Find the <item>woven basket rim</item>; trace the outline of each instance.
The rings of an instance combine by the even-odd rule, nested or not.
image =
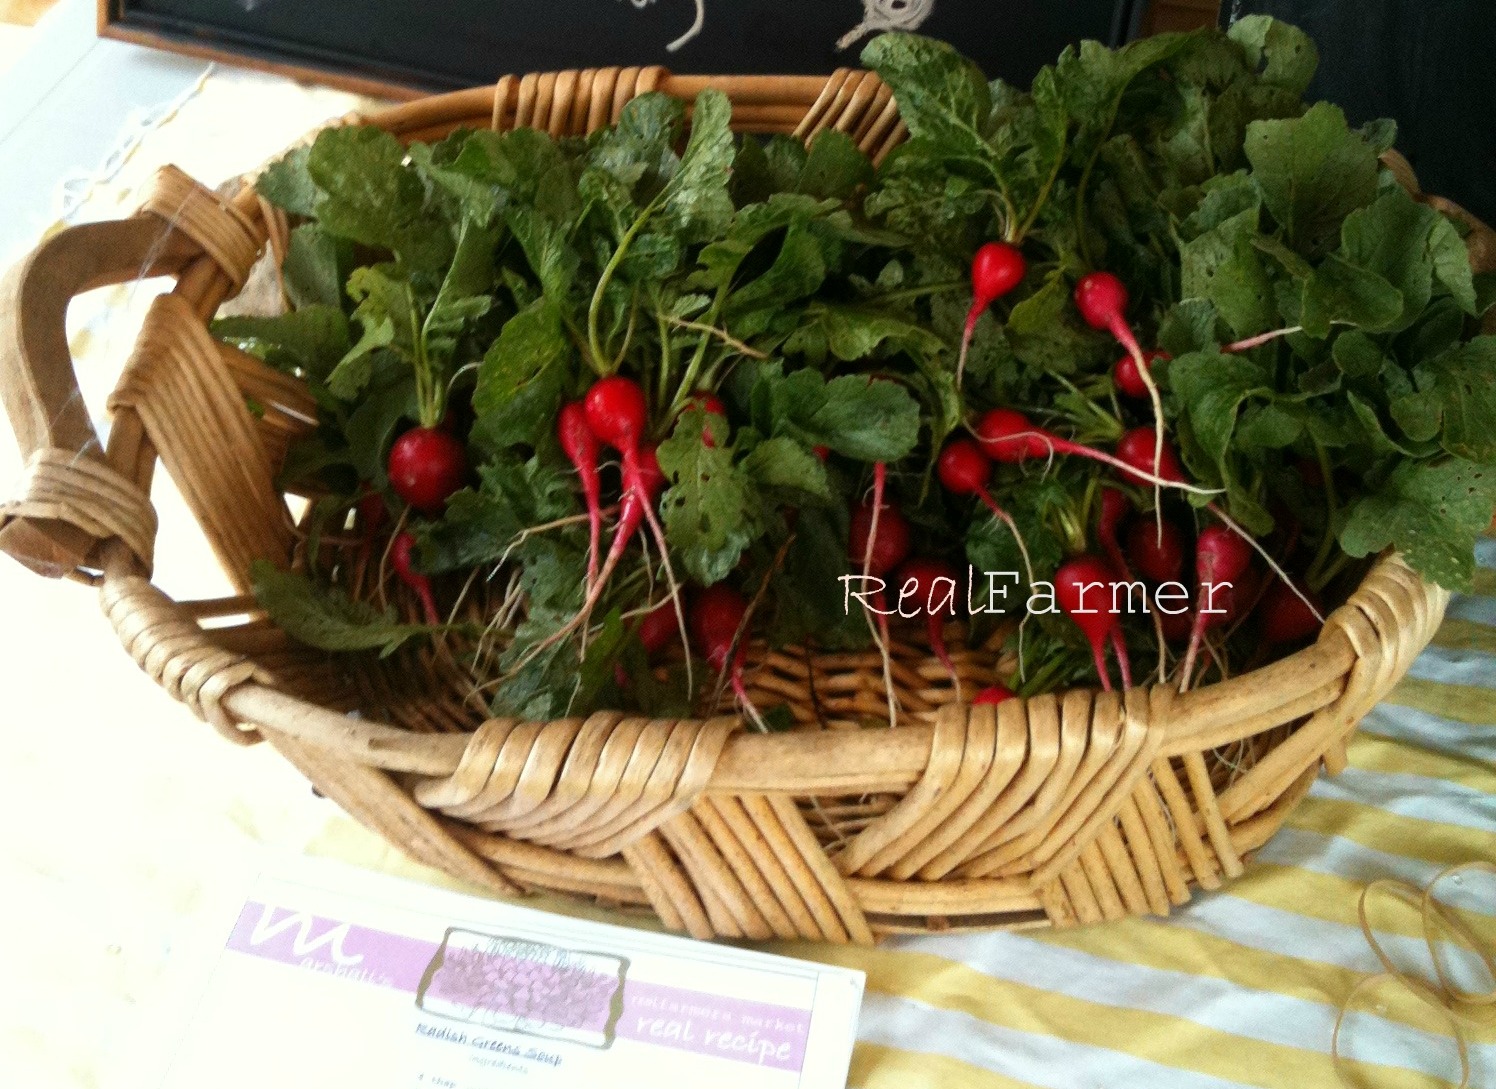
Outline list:
[[[699,936],[793,936],[868,942],[874,930],[944,929],[953,915],[978,925],[1076,922],[1169,907],[1191,881],[1210,887],[1241,870],[1240,855],[1264,842],[1303,795],[1321,763],[1342,764],[1345,736],[1431,639],[1449,597],[1392,553],[1377,557],[1348,601],[1332,613],[1314,643],[1257,669],[1183,693],[1156,683],[1113,694],[1080,687],[984,707],[951,700],[928,721],[889,727],[762,734],[744,728],[738,715],[655,724],[611,712],[542,724],[492,719],[473,733],[425,733],[336,711],[281,687],[246,654],[227,653],[197,621],[259,610],[252,598],[176,603],[149,577],[154,521],[148,487],[158,459],[176,474],[167,434],[144,423],[152,394],[122,381],[106,458],[33,458],[46,486],[22,517],[71,516],[97,542],[102,600],[123,645],[171,693],[234,740],[268,739],[346,810],[425,860],[502,894],[533,886],[645,898],[667,924]],[[661,67],[507,76],[494,85],[438,95],[334,122],[375,124],[406,140],[434,138],[456,127],[531,125],[558,134],[606,124],[636,94],[654,89],[686,99],[713,85],[733,98],[736,130],[811,134],[834,126],[877,158],[906,137],[889,89],[873,73],[845,68],[828,77],[674,76]],[[629,818],[628,835],[595,826],[575,849],[470,825],[460,784],[473,774],[524,773],[549,743],[615,732],[668,734],[681,757],[664,801]],[[169,241],[162,262],[178,283],[146,326],[131,365],[177,352],[215,364],[207,324],[266,249],[284,243],[285,217],[259,199],[250,178],[227,199],[168,169],[142,217],[73,239],[129,238],[149,254],[150,228]],[[1086,731],[1068,769],[1038,795],[1054,810],[1000,850],[989,871],[913,881],[939,844],[941,823],[979,797],[981,770],[999,759],[1003,736],[1032,737],[1038,721]],[[880,793],[904,795],[839,853],[816,843],[795,799]],[[1106,883],[1095,838],[1140,781],[1156,779],[1161,792],[1125,832],[1129,844],[1148,826],[1133,876],[1108,854],[1118,891],[1091,895]],[[272,555],[289,530],[252,519],[254,503],[235,496],[227,542],[204,530],[232,573],[251,556]],[[1250,777],[1215,795],[1201,754],[1279,730]],[[777,846],[757,877],[727,880],[743,835],[765,836]],[[68,508],[80,471],[113,505],[84,518]],[[1090,748],[1121,756],[1089,783],[1068,778]],[[803,885],[819,890],[800,912],[785,898]]]

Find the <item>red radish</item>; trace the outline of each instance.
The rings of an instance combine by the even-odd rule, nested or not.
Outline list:
[[[1134,568],[1145,577],[1157,583],[1177,581],[1182,573],[1185,561],[1186,542],[1183,534],[1172,521],[1157,522],[1141,520],[1133,524],[1128,534],[1127,553]]]
[[[917,615],[926,615],[928,638],[932,649],[950,674],[959,689],[959,682],[954,665],[944,641],[943,632],[944,619],[955,615],[958,590],[957,573],[948,563],[928,558],[914,558],[905,563],[895,579],[897,599],[895,607],[902,611],[907,600]]]
[[[1017,697],[1015,693],[1003,685],[998,684],[982,689],[972,700],[973,705],[997,705]]]
[[[386,520],[387,512],[384,496],[367,484],[366,489],[358,498],[355,504],[358,524],[366,540],[373,537]]]
[[[1215,596],[1215,608],[1220,612],[1219,616],[1212,615],[1206,629],[1219,626],[1230,627],[1249,609],[1256,599],[1257,579],[1255,571],[1249,566],[1228,585],[1220,588]]]
[[[598,439],[618,450],[622,456],[623,499],[620,505],[620,518],[608,559],[599,577],[599,584],[606,582],[631,537],[637,530],[641,519],[647,523],[659,551],[673,599],[678,603],[680,595],[671,563],[665,534],[654,511],[654,502],[664,483],[652,448],[640,451],[648,420],[648,407],[644,391],[637,382],[619,375],[612,375],[600,379],[591,386],[584,398],[586,417],[592,432]],[[599,593],[596,585],[579,616],[584,626]],[[684,625],[683,615],[677,606],[678,620]]]
[[[1118,489],[1104,486],[1100,494],[1100,510],[1097,526],[1098,541],[1115,569],[1130,579],[1130,570],[1119,543],[1118,535],[1121,524],[1133,508],[1130,499]]]
[[[1164,477],[1161,466],[1163,445],[1164,415],[1160,396],[1150,370],[1150,363],[1145,359],[1134,334],[1124,317],[1131,298],[1121,279],[1108,272],[1098,271],[1082,277],[1076,286],[1074,296],[1077,307],[1085,321],[1094,328],[1107,330],[1124,348],[1134,361],[1136,376],[1141,380],[1151,404],[1156,430],[1155,453],[1149,464],[1155,476]]]
[[[467,460],[463,445],[444,429],[418,426],[405,431],[392,445],[387,462],[387,470],[392,489],[415,510],[428,514],[440,514],[450,496],[462,487],[467,470]]]
[[[942,484],[948,491],[960,496],[974,495],[979,498],[998,520],[1004,523],[1017,541],[1031,584],[1033,576],[1026,545],[1013,519],[992,497],[986,485],[991,473],[991,464],[981,446],[973,439],[961,437],[949,442],[937,460],[937,473]]]
[[[1138,368],[1137,362],[1131,354],[1119,358],[1113,367],[1113,380],[1117,390],[1125,396],[1140,400],[1149,398],[1148,385]],[[1153,365],[1158,361],[1171,359],[1167,353],[1155,350],[1148,353],[1145,357],[1145,363],[1150,372]]]
[[[991,463],[979,444],[973,439],[962,437],[949,442],[937,460],[937,474],[943,486],[957,496],[975,495],[999,518],[1004,517],[1002,510],[990,495],[987,485],[991,472]]]
[[[565,638],[579,627],[585,631],[593,609],[601,598],[609,579],[626,552],[628,546],[642,523],[654,517],[653,505],[666,483],[653,447],[646,446],[625,457],[624,474],[625,486],[619,509],[619,516],[610,547],[601,569],[577,614],[572,619],[530,650],[526,663],[546,648]],[[678,590],[674,589],[672,576],[672,601],[678,600]]]
[[[1124,472],[1129,476],[1146,481],[1151,473],[1169,484],[1181,484],[1186,481],[1185,472],[1176,452],[1171,445],[1163,444],[1160,454],[1159,435],[1154,427],[1140,427],[1127,431],[1117,443],[1116,458],[1126,466]]]
[[[427,623],[434,626],[441,624],[440,615],[436,607],[429,578],[414,569],[413,559],[414,537],[410,532],[402,531],[392,539],[390,549],[391,563],[399,579],[416,594],[420,602]]]
[[[1160,482],[1195,494],[1214,494],[1208,489],[1201,489],[1187,483],[1183,466],[1172,446],[1164,443],[1162,435],[1153,428],[1143,427],[1128,431],[1118,443],[1116,458],[1109,462],[1132,478],[1156,484]],[[1204,507],[1245,545],[1258,553],[1271,571],[1281,579],[1287,580],[1287,574],[1269,551],[1213,501]],[[1300,597],[1301,603],[1323,623],[1318,607],[1301,594],[1297,587],[1290,584],[1291,591]],[[1155,523],[1161,527],[1163,523],[1160,509]]]
[[[1120,638],[1120,622],[1114,607],[1112,588],[1117,575],[1103,559],[1092,555],[1080,555],[1064,562],[1056,572],[1053,581],[1057,603],[1081,631],[1090,645],[1098,674],[1104,690],[1113,690],[1106,666],[1106,645],[1109,640],[1117,653],[1125,684],[1129,684],[1130,672],[1125,645]]]
[[[356,520],[355,524],[359,532],[359,543],[357,553],[357,570],[362,573],[367,568],[377,534],[384,523],[388,513],[384,497],[366,481],[363,486],[364,490],[355,502]]]
[[[666,601],[653,608],[638,621],[637,632],[641,642],[647,654],[653,656],[668,647],[677,635],[677,623],[672,604]]]
[[[1025,259],[1017,248],[1004,242],[989,242],[979,248],[973,258],[971,272],[973,302],[966,318],[958,360],[956,383],[959,390],[964,374],[964,369],[970,344],[980,317],[994,301],[1012,291],[1023,279],[1027,271]]]
[[[1142,354],[1132,330],[1125,321],[1125,312],[1130,302],[1129,292],[1120,279],[1110,272],[1096,271],[1081,277],[1074,290],[1074,301],[1083,319],[1093,328],[1109,332],[1136,359],[1142,359]]]
[[[1246,573],[1251,561],[1250,547],[1242,535],[1221,525],[1212,524],[1200,532],[1196,545],[1196,596],[1193,625],[1182,671],[1181,691],[1188,691],[1198,650],[1206,629],[1227,619],[1226,584],[1233,584]]]
[[[624,495],[620,504],[618,524],[610,551],[615,552],[621,551],[649,513],[652,505],[663,489],[665,481],[654,447],[644,446],[633,457],[633,480]],[[624,538],[620,544],[619,537]]]
[[[1262,637],[1267,643],[1275,645],[1298,642],[1308,638],[1320,629],[1321,621],[1301,598],[1287,584],[1275,578],[1258,606]],[[1311,602],[1318,608],[1318,602],[1313,593],[1308,593]]]
[[[620,451],[627,458],[637,447],[643,438],[647,420],[647,404],[643,390],[636,382],[621,376],[615,375],[600,379],[590,387],[583,401],[588,425],[596,438]]]
[[[691,636],[704,652],[710,664],[720,673],[726,673],[735,698],[760,729],[766,729],[746,690],[743,680],[743,669],[747,638],[744,631],[735,652],[732,645],[739,638],[748,610],[748,602],[741,594],[721,582],[699,592],[692,603],[690,619]]]
[[[690,630],[693,638],[713,667],[720,671],[727,667],[729,654],[747,612],[748,603],[740,593],[723,583],[718,583],[695,594],[690,611]],[[733,673],[739,672],[746,647],[740,645],[733,657]]]
[[[1013,409],[997,408],[984,413],[975,427],[975,432],[984,452],[993,460],[1009,464],[1015,464],[1029,459],[1046,457],[1051,453],[1065,453],[1066,441],[1034,426],[1023,413]]]
[[[682,410],[682,415],[686,411],[695,408],[710,416],[713,415],[726,420],[726,408],[724,403],[714,394],[704,391],[699,391],[689,396]],[[702,441],[704,446],[710,448],[715,446],[715,440],[709,426],[702,429]]]
[[[695,407],[710,415],[726,417],[726,407],[723,401],[716,395],[708,391],[698,391],[688,396],[686,404],[687,408]]]
[[[558,416],[557,433],[563,451],[578,473],[589,518],[589,547],[587,577],[587,588],[589,592],[598,575],[601,531],[601,488],[597,466],[599,454],[598,442],[589,425],[583,401],[572,401],[563,406]]]
[[[1129,477],[1195,494],[1210,495],[1216,492],[1189,484],[1184,480],[1182,469],[1171,479],[1156,477],[1145,468],[1140,469],[1112,455],[1072,441],[1032,424],[1023,413],[1010,409],[995,409],[983,414],[974,429],[984,451],[995,460],[1006,463],[1016,463],[1057,454],[1079,456],[1102,463],[1122,472]]]
[[[907,558],[912,546],[912,533],[908,521],[896,507],[886,503],[878,513],[876,539],[872,539],[874,506],[865,501],[852,513],[849,537],[849,559],[861,570],[866,559],[867,574],[882,577],[895,568]]]
[[[1193,627],[1193,621],[1189,611],[1174,613],[1160,608],[1154,611],[1165,639],[1170,642],[1177,642],[1188,639]]]

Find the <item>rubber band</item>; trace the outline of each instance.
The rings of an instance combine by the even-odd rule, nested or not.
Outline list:
[[[1366,1089],[1367,1084],[1362,1078],[1352,1082],[1345,1069],[1345,1064],[1352,1061],[1340,1054],[1339,1039],[1345,1018],[1359,995],[1389,981],[1399,982],[1416,997],[1443,1016],[1450,1028],[1460,1065],[1461,1077],[1455,1089],[1469,1089],[1470,1066],[1468,1045],[1459,1021],[1434,989],[1421,981],[1404,973],[1393,971],[1366,975],[1355,984],[1340,1005],[1332,1033],[1330,1053],[1333,1068],[1340,1083],[1348,1089]]]
[[[1496,876],[1496,864],[1484,861],[1471,861],[1449,867],[1437,874],[1423,890],[1420,906],[1423,919],[1425,943],[1442,993],[1453,1003],[1478,1007],[1496,1004],[1496,946],[1483,940],[1469,925],[1434,895],[1434,889],[1444,880],[1466,872],[1483,872]],[[1449,979],[1435,942],[1432,921],[1436,915],[1452,933],[1464,939],[1467,948],[1481,960],[1493,982],[1491,989],[1481,992],[1467,992],[1458,987]]]
[[[1469,1050],[1463,1027],[1483,1024],[1462,1007],[1496,1006],[1496,982],[1489,991],[1465,991],[1451,981],[1435,940],[1436,921],[1466,943],[1496,981],[1496,946],[1484,939],[1434,892],[1443,880],[1467,872],[1485,872],[1496,876],[1496,864],[1479,860],[1453,865],[1435,875],[1422,889],[1406,881],[1387,878],[1373,880],[1364,886],[1357,901],[1357,918],[1364,938],[1384,970],[1359,979],[1339,1005],[1330,1043],[1330,1058],[1338,1080],[1349,1089],[1366,1089],[1364,1080],[1351,1081],[1344,1067],[1350,1061],[1340,1054],[1339,1041],[1344,1022],[1358,996],[1391,980],[1400,984],[1409,993],[1442,1016],[1449,1027],[1462,1073],[1456,1089],[1468,1089],[1470,1074]],[[1396,966],[1379,941],[1369,921],[1368,900],[1378,888],[1418,911],[1437,986]]]

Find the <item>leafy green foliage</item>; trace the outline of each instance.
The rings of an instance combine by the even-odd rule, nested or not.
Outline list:
[[[1389,547],[1399,549],[1411,563],[1433,581],[1452,589],[1468,589],[1474,573],[1474,547],[1477,534],[1489,524],[1496,497],[1496,469],[1459,459],[1432,464],[1409,461],[1398,466],[1381,486],[1355,502],[1338,539],[1349,556],[1367,556]]]
[[[773,434],[790,436],[809,446],[824,446],[847,457],[862,461],[898,461],[913,451],[918,436],[920,417],[919,404],[898,384],[850,374],[828,381],[818,372],[809,368],[778,375],[767,375],[763,378]]]
[[[1335,242],[1346,215],[1370,203],[1376,193],[1378,168],[1375,151],[1362,136],[1351,131],[1340,108],[1321,102],[1296,119],[1254,121],[1248,128],[1244,150],[1267,209],[1283,229],[1290,244],[1307,257],[1323,254]]]
[[[510,318],[479,366],[473,400],[477,418],[473,438],[487,449],[498,451],[514,445],[539,445],[549,434],[568,379],[567,364],[572,360],[572,349],[563,332],[559,310],[549,299],[541,298]]]
[[[369,487],[385,493],[388,445],[406,422],[447,425],[466,440],[477,483],[453,495],[440,516],[409,517],[422,569],[491,588],[494,712],[541,718],[611,706],[672,715],[699,711],[673,650],[651,663],[635,630],[638,615],[665,598],[664,564],[652,532],[637,532],[580,625],[589,536],[578,475],[556,437],[558,412],[605,375],[637,381],[647,404],[640,447],[655,452],[666,481],[657,509],[674,572],[692,589],[724,582],[754,602],[753,628],[775,643],[866,649],[872,635],[865,615],[844,605],[850,518],[882,465],[890,500],[912,525],[917,554],[990,571],[1024,571],[1019,538],[974,497],[948,495],[933,468],[941,448],[989,408],[1015,408],[1064,437],[1103,448],[1153,419],[1151,404],[1118,395],[1115,340],[1082,322],[1072,299],[1077,278],[1099,268],[1119,275],[1132,295],[1126,317],[1156,362],[1166,434],[1210,499],[1126,486],[1141,519],[1154,513],[1196,529],[1224,509],[1316,589],[1339,592],[1361,557],[1396,547],[1422,575],[1453,587],[1469,578],[1472,539],[1496,505],[1496,340],[1473,335],[1496,296],[1496,277],[1473,276],[1458,225],[1400,188],[1377,161],[1396,136],[1386,121],[1352,128],[1337,107],[1304,102],[1318,54],[1300,30],[1253,16],[1228,31],[1150,37],[1113,52],[1091,41],[1068,49],[1025,90],[987,79],[951,46],[903,33],[873,39],[863,57],[889,83],[911,136],[876,168],[848,135],[824,131],[807,147],[789,136],[734,136],[731,102],[710,90],[689,105],[656,93],[629,102],[616,125],[586,138],[555,139],[538,130],[464,132],[411,148],[374,129],[333,128],[261,174],[260,192],[296,218],[283,270],[291,314],[216,323],[216,334],[311,386],[322,420],[285,466],[336,517]],[[1039,582],[1073,553],[1094,549],[1098,491],[1117,477],[1095,462],[1060,458],[992,467],[990,494],[1014,519]],[[319,590],[270,575],[265,592],[311,603],[279,610],[323,643],[386,649],[421,632]],[[976,320],[960,386],[954,368],[970,304],[970,261],[978,245],[999,238],[1021,247],[1030,273]],[[1088,657],[1068,622],[1039,617],[1025,627],[1030,692],[1084,678]],[[619,450],[598,455],[604,552],[624,493]],[[1224,658],[1253,653],[1251,623],[1219,649]],[[1151,624],[1128,620],[1128,642],[1153,650]]]
[[[251,575],[254,595],[275,624],[298,641],[321,650],[346,652],[376,650],[387,656],[411,639],[428,633],[428,627],[399,623],[393,607],[381,611],[364,602],[352,600],[339,591],[321,587],[304,575],[280,569],[262,559],[252,566]]]
[[[302,375],[315,382],[323,382],[349,349],[349,325],[341,309],[324,304],[311,304],[275,317],[242,316],[219,319],[212,324],[211,331],[217,336],[281,370]]]
[[[753,480],[734,463],[734,450],[722,444],[726,430],[716,418],[710,422],[700,410],[687,412],[671,438],[660,444],[658,452],[661,468],[670,484],[660,502],[662,521],[686,572],[700,585],[711,585],[723,579],[736,565],[747,545],[762,531],[761,505]],[[715,437],[711,444],[703,440],[709,434]]]

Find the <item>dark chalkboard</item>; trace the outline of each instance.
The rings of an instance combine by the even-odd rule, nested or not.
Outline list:
[[[1227,0],[1222,19],[1253,13],[1269,14],[1300,26],[1316,40],[1321,56],[1320,69],[1310,94],[1342,105],[1353,124],[1387,116],[1399,122],[1398,149],[1409,158],[1425,191],[1449,197],[1489,223],[1496,223],[1496,82],[1487,66],[1496,47],[1496,0]]]
[[[142,34],[199,51],[219,50],[278,65],[316,69],[332,76],[436,91],[486,84],[502,74],[621,64],[662,64],[679,73],[819,73],[857,64],[861,44],[871,35],[854,29],[917,22],[919,31],[954,42],[990,74],[1025,84],[1069,42],[1091,37],[1117,45],[1134,33],[1144,0],[588,0],[105,0],[111,30],[134,37]]]

